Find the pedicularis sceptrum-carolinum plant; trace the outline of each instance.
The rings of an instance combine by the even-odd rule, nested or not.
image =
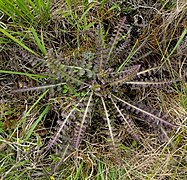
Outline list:
[[[155,88],[161,89],[171,84],[172,80],[161,78],[160,74],[161,70],[163,71],[158,64],[153,63],[146,58],[152,54],[151,50],[144,48],[146,40],[138,42],[136,39],[131,37],[131,28],[127,28],[127,21],[125,17],[120,20],[118,24],[114,29],[108,41],[101,24],[97,25],[95,32],[96,45],[95,52],[86,53],[78,60],[71,61],[63,58],[52,49],[48,50],[46,57],[47,64],[52,73],[60,82],[56,84],[44,86],[58,92],[54,87],[61,91],[60,85],[65,84],[71,91],[73,95],[79,93],[63,110],[57,123],[54,134],[48,144],[46,150],[48,151],[57,145],[65,151],[67,144],[70,149],[79,150],[82,141],[86,138],[86,134],[92,132],[98,134],[106,134],[105,139],[109,144],[110,149],[116,154],[118,153],[118,146],[122,137],[119,137],[119,129],[123,129],[132,138],[139,142],[142,142],[143,129],[149,129],[157,135],[159,140],[163,142],[169,137],[167,132],[176,126],[168,120],[171,120],[166,113],[148,106],[143,101],[139,101],[140,93],[144,91],[145,95],[148,89]],[[40,89],[39,87],[34,89]],[[64,97],[64,94],[60,94]]]

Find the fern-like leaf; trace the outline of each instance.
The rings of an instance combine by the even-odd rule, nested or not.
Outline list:
[[[83,137],[86,130],[87,125],[88,123],[87,121],[89,117],[88,115],[90,114],[92,109],[91,110],[92,102],[91,104],[93,93],[92,91],[91,93],[87,103],[86,107],[84,111],[84,113],[82,117],[82,119],[80,114],[79,118],[81,119],[78,119],[77,121],[77,125],[76,123],[75,131],[73,139],[73,145],[77,151],[78,149],[78,148]],[[83,107],[80,109],[83,110]],[[80,123],[78,122],[81,121]],[[81,114],[81,111],[80,113]]]
[[[119,23],[115,28],[113,33],[109,41],[109,48],[107,50],[107,57],[104,58],[105,60],[104,64],[106,65],[106,64],[109,60],[114,49],[119,40],[122,35],[122,34],[124,31],[124,26],[126,21],[126,17],[123,17],[119,22]]]
[[[53,53],[53,49],[50,49],[46,55],[47,62],[49,67],[49,69],[51,69],[53,73],[59,76],[60,75],[62,77],[66,77],[66,81],[68,79],[75,83],[81,84],[88,85],[88,84],[82,81],[77,78],[74,77],[74,75],[78,75],[82,77],[84,74],[85,76],[85,72],[88,71],[89,77],[91,73],[92,74],[90,70],[75,66],[68,66],[61,64],[61,63],[58,59],[54,57]]]
[[[135,78],[140,68],[140,65],[135,65],[133,66],[127,70],[125,71],[123,71],[117,74],[118,77],[115,78],[115,81],[114,79],[111,83],[110,81],[110,86],[113,86],[120,85],[126,82],[127,81],[131,80]]]
[[[134,110],[138,115],[138,113],[145,114],[147,116],[151,117],[150,121],[154,122],[152,123],[154,124],[156,120],[156,124],[158,124],[158,122],[165,125],[169,127],[175,127],[175,125],[171,124],[172,123],[166,121],[159,117],[155,115],[154,114],[147,111],[138,107],[137,106],[125,101],[120,98],[119,98],[116,96],[112,94],[113,97],[123,103],[127,108],[134,109]]]
[[[46,151],[50,151],[48,150],[50,149],[57,143],[58,143],[60,136],[64,129],[65,129],[66,125],[68,122],[70,118],[73,114],[73,113],[76,109],[77,108],[73,108],[69,113],[65,119],[60,125],[60,126],[57,131],[55,135],[55,137],[54,135],[48,143],[47,148],[46,146]]]
[[[53,88],[51,89],[67,84],[65,83],[57,83],[59,84],[54,84],[41,86],[26,88],[22,89],[18,89],[11,91],[14,93],[20,92],[33,91],[39,91],[49,89]]]
[[[67,124],[70,124],[67,122],[71,122],[73,118],[74,120],[76,119],[75,115],[74,115],[77,110],[77,109],[80,104],[84,99],[86,97],[83,97],[80,101],[80,102],[76,104],[68,114],[64,114],[64,118],[66,118],[61,122],[63,123],[59,123],[60,127],[56,128],[58,129],[54,136],[51,139],[48,144],[46,148],[47,151],[53,147],[58,141],[61,135],[61,134],[64,130]],[[87,96],[88,91],[86,94]]]
[[[117,152],[115,140],[112,128],[111,122],[109,118],[109,114],[107,109],[106,106],[105,102],[103,97],[101,95],[101,98],[103,106],[106,119],[109,131],[109,133],[112,143],[112,145],[114,149],[115,154],[117,154]]]
[[[139,87],[137,86],[146,87],[158,87],[156,88],[160,87],[164,87],[169,85],[172,84],[173,81],[171,80],[167,80],[163,81],[158,81],[156,82],[152,81],[148,81],[144,82],[143,80],[143,82],[139,81],[128,81],[123,84],[132,85],[132,87]]]
[[[125,129],[127,132],[128,133],[138,141],[140,141],[140,135],[139,131],[131,118],[129,118],[129,117],[125,112],[124,114],[124,110],[121,109],[121,111],[114,101],[112,97],[110,97],[110,98],[116,109],[118,113],[117,118],[118,116],[121,121],[122,121],[122,125],[123,124]]]

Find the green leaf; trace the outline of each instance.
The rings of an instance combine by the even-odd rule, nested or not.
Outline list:
[[[18,130],[19,126],[26,120],[26,118],[37,104],[38,104],[41,99],[44,98],[44,97],[47,93],[49,90],[50,89],[47,90],[42,94],[40,96],[37,100],[30,108],[23,116],[20,120],[12,134],[10,135],[10,139],[12,137],[14,133]]]
[[[9,38],[18,44],[22,47],[30,52],[35,55],[38,56],[38,54],[25,45],[19,40],[14,37],[4,29],[0,28],[0,32],[1,32]]]
[[[33,27],[31,29],[32,34],[33,32],[34,39],[36,43],[36,44],[43,54],[44,55],[46,55],[47,52],[45,48],[43,40],[41,41],[39,38],[37,33]],[[42,35],[42,29],[41,31],[41,37]],[[44,37],[40,38],[43,39],[43,38]]]
[[[49,76],[35,74],[26,73],[20,72],[11,71],[5,70],[0,70],[0,73],[12,74],[21,75],[27,76],[31,78],[33,77],[40,78],[45,78]]]
[[[37,120],[34,122],[29,131],[24,140],[25,143],[28,139],[29,139],[33,132],[36,127],[42,119],[48,112],[50,108],[49,104],[44,110]]]

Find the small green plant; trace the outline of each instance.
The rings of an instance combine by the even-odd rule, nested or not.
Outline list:
[[[120,20],[108,42],[104,39],[105,35],[101,24],[97,26],[97,31],[96,41],[97,49],[94,58],[89,59],[80,59],[77,64],[83,64],[77,66],[76,63],[66,65],[67,63],[59,55],[55,55],[53,49],[49,50],[46,56],[46,59],[48,67],[54,75],[56,75],[61,82],[66,82],[73,93],[79,92],[83,95],[78,97],[76,100],[71,102],[68,108],[63,111],[59,120],[57,131],[49,143],[46,149],[47,151],[52,148],[55,144],[68,145],[69,149],[73,149],[78,150],[82,140],[85,138],[85,133],[93,126],[96,131],[103,131],[111,147],[114,154],[118,155],[118,145],[123,137],[119,138],[118,133],[119,127],[123,128],[129,135],[137,141],[141,142],[143,138],[142,137],[141,128],[138,124],[143,124],[152,129],[163,143],[168,137],[167,130],[176,127],[175,125],[170,122],[168,117],[165,113],[141,103],[136,102],[139,97],[140,91],[140,87],[147,89],[151,87],[158,88],[165,87],[171,84],[172,80],[162,80],[156,77],[159,73],[160,67],[157,66],[142,70],[143,65],[137,64],[136,60],[141,55],[138,53],[139,47],[132,52],[130,32],[124,28],[127,22],[125,17]],[[121,38],[124,34],[126,30],[126,39],[121,42]],[[130,58],[128,54],[131,49],[132,54]],[[122,59],[126,59],[126,61],[119,64]],[[20,90],[15,91],[25,91],[30,89]],[[55,87],[55,83],[51,88]],[[40,89],[39,87],[35,89]]]

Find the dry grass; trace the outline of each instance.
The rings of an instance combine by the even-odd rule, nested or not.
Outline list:
[[[16,23],[18,14],[16,14],[15,21],[8,21],[8,15],[0,16],[0,25],[4,24],[9,28],[1,30],[2,36],[0,43],[1,45],[0,66],[0,168],[1,180],[6,179],[96,179],[142,179],[159,180],[164,179],[185,179],[187,172],[187,139],[186,112],[187,108],[186,65],[187,50],[186,46],[187,40],[186,36],[187,30],[186,18],[187,10],[186,1],[175,1],[173,4],[168,1],[154,1],[150,4],[145,1],[130,1],[127,3],[112,3],[112,1],[100,3],[96,1],[89,4],[83,1],[64,1],[52,0],[50,7],[50,18],[47,24],[28,23],[27,21],[18,21],[21,27],[21,31],[14,23]],[[84,148],[77,153],[73,152],[66,159],[62,158],[63,153],[59,156],[55,154],[56,150],[44,154],[43,149],[46,145],[53,127],[57,118],[61,113],[61,109],[68,108],[76,96],[69,96],[61,98],[48,95],[46,90],[40,97],[36,92],[12,93],[12,89],[18,89],[43,83],[51,77],[50,72],[46,67],[41,66],[45,53],[42,48],[47,50],[53,47],[57,52],[64,52],[60,55],[68,61],[79,58],[82,53],[92,50],[94,43],[93,31],[97,22],[103,22],[109,34],[115,23],[120,16],[127,14],[133,20],[134,13],[141,13],[146,23],[141,39],[148,38],[148,48],[156,50],[155,57],[159,57],[162,64],[166,64],[173,78],[180,80],[168,90],[157,89],[146,94],[142,98],[148,98],[147,102],[152,107],[160,109],[168,113],[172,119],[178,126],[177,130],[172,131],[167,142],[163,144],[159,144],[156,139],[155,135],[147,131],[144,135],[144,144],[139,144],[130,138],[121,131],[125,142],[120,146],[121,152],[121,166],[115,164],[115,159],[104,144],[101,139],[95,141],[96,136],[92,134],[88,135],[84,142]],[[44,105],[52,105],[54,106],[53,111],[48,111]],[[28,52],[28,48],[38,54],[40,56],[35,56]],[[31,25],[37,34],[37,36],[32,35]],[[67,87],[63,86],[63,90],[66,95]],[[11,38],[13,35],[16,39]],[[1,12],[3,10],[0,5]]]

